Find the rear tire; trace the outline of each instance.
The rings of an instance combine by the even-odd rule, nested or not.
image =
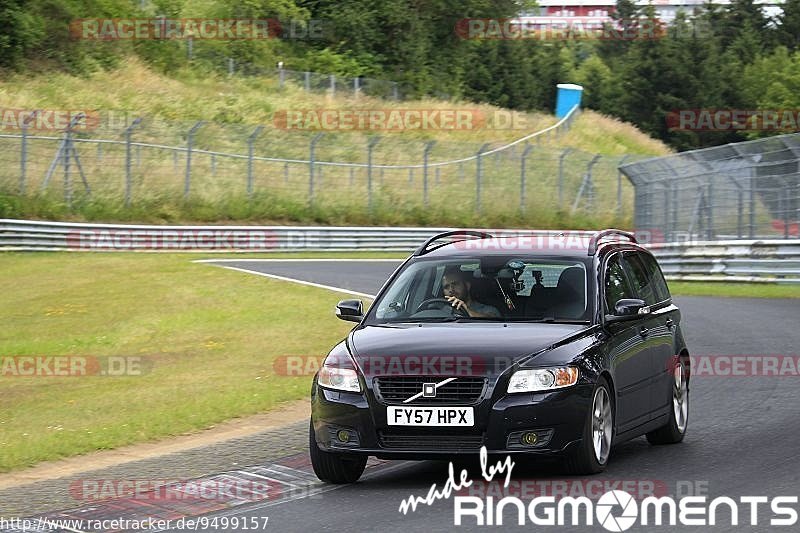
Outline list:
[[[673,371],[672,394],[672,405],[670,411],[668,422],[662,427],[646,434],[647,441],[654,445],[673,444],[680,443],[684,438],[688,425],[689,395],[685,368],[683,362],[679,361]]]
[[[312,421],[309,431],[309,445],[311,461],[314,472],[321,481],[337,484],[345,484],[357,482],[364,470],[367,462],[367,456],[351,454],[328,452],[321,450],[316,441],[314,429]]]
[[[565,465],[568,472],[575,475],[589,475],[599,473],[605,470],[610,454],[615,425],[615,412],[612,391],[606,379],[601,376],[593,392],[591,408],[587,414],[584,424],[583,436],[581,440],[571,451],[566,459]]]

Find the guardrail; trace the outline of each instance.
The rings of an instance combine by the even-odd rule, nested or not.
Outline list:
[[[290,251],[382,251],[410,253],[430,236],[453,228],[340,227],[286,226],[167,226],[73,223],[0,219],[0,251],[108,251],[239,253]],[[738,240],[659,244],[651,247],[668,279],[698,281],[730,281],[800,283],[800,239],[794,240]],[[496,230],[512,234],[516,230]]]
[[[663,272],[668,279],[692,281],[733,281],[787,283],[800,283],[800,240],[773,240],[762,240],[701,241],[689,243],[673,243],[651,247],[653,252],[657,256]]]

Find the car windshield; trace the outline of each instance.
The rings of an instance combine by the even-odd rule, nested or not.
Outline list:
[[[437,322],[469,320],[502,321],[588,322],[586,266],[578,260],[491,256],[471,259],[445,260],[421,260],[408,265],[391,284],[373,307],[370,319],[372,323]]]

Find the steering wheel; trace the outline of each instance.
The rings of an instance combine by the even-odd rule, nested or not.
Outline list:
[[[446,308],[450,310],[451,314],[456,315],[461,315],[462,312],[455,309],[447,299],[443,298],[430,298],[421,302],[416,308],[415,313],[426,310],[432,307],[435,307],[439,309],[444,309]]]

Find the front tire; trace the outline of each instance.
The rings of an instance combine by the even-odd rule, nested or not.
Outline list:
[[[587,415],[584,425],[583,437],[580,442],[569,454],[566,461],[566,467],[569,473],[577,475],[595,474],[604,471],[608,462],[614,433],[615,413],[611,390],[606,379],[601,375],[593,393],[592,405]]]
[[[689,395],[685,368],[683,362],[679,361],[673,371],[672,396],[672,406],[667,424],[656,430],[650,432],[646,434],[647,439],[650,443],[655,445],[670,444],[675,444],[683,441],[688,425]]]
[[[321,481],[337,484],[347,484],[356,482],[364,471],[367,461],[367,456],[322,451],[317,444],[314,431],[313,422],[311,422],[309,432],[309,445],[311,461],[314,472]]]

